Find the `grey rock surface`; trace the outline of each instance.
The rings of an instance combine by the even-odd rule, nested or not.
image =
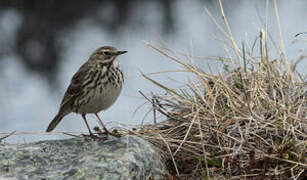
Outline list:
[[[61,140],[56,140],[42,141],[31,143],[16,145],[0,145],[0,180],[5,179],[27,179],[31,180],[42,179],[50,179],[54,180],[59,179],[85,179],[127,180],[152,179],[163,179],[164,167],[159,153],[155,151],[152,145],[139,137],[132,136],[128,136],[117,138],[110,136],[107,141],[95,140],[83,137]]]

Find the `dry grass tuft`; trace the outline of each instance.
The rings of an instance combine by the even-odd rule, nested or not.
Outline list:
[[[198,78],[198,82],[191,82],[188,86],[189,90],[183,90],[177,91],[169,89],[144,75],[148,79],[166,90],[167,95],[153,95],[150,101],[158,112],[164,115],[169,120],[156,124],[144,126],[134,131],[127,131],[150,141],[164,153],[170,172],[177,175],[189,177],[193,176],[233,178],[256,177],[261,179],[286,177],[296,179],[307,175],[307,122],[306,118],[307,106],[306,96],[307,88],[306,84],[295,79],[293,71],[281,71],[282,64],[277,60],[271,61],[265,57],[260,57],[260,62],[251,64],[251,68],[238,68],[231,71],[227,70],[225,74],[213,75],[202,71],[193,66],[187,64],[183,67]],[[163,50],[150,45],[158,51]]]
[[[220,58],[224,65],[224,72],[219,74],[207,73],[192,65],[170,54],[175,53],[169,49],[148,44],[152,48],[175,62],[180,64],[183,68],[197,79],[190,82],[185,89],[173,90],[163,85],[144,74],[143,76],[167,92],[163,95],[152,95],[148,100],[152,103],[154,110],[165,116],[167,120],[160,123],[143,126],[133,131],[128,131],[124,133],[136,135],[148,140],[163,152],[169,171],[172,175],[185,179],[189,179],[195,177],[207,179],[245,179],[302,179],[307,176],[307,95],[307,85],[295,72],[295,68],[300,59],[293,65],[286,63],[284,51],[280,50],[280,59],[269,59],[264,30],[261,31],[259,41],[260,56],[256,57],[243,46],[239,49],[236,45],[232,47],[236,58]],[[231,37],[230,42],[235,43]],[[228,34],[232,37],[230,30]]]

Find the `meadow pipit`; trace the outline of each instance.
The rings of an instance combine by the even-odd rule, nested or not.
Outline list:
[[[74,112],[82,115],[91,137],[92,136],[95,137],[91,131],[85,116],[90,113],[94,113],[99,120],[106,133],[108,133],[107,129],[99,117],[97,113],[108,108],[115,102],[119,95],[122,89],[124,79],[123,74],[120,68],[119,63],[116,57],[127,52],[128,51],[119,51],[114,47],[108,46],[104,46],[99,48],[89,57],[88,61],[84,63],[74,75],[61,103],[60,108],[57,114],[51,122],[48,127],[46,131],[49,132],[53,130],[62,119],[66,115],[72,112]]]

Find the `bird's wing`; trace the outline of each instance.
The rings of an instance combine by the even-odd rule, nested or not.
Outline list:
[[[80,68],[74,75],[71,80],[71,82],[64,95],[63,99],[61,103],[61,108],[62,108],[67,105],[70,104],[74,101],[75,97],[82,93],[82,84],[84,81],[85,77],[88,73],[89,69],[89,65],[88,63],[84,63]]]

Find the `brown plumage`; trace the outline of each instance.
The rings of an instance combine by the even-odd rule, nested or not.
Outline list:
[[[58,124],[64,116],[72,112],[81,114],[86,124],[89,131],[90,135],[93,135],[87,122],[85,115],[89,113],[94,113],[99,120],[105,131],[108,132],[105,126],[99,117],[97,113],[108,108],[115,102],[121,91],[123,82],[124,81],[123,74],[120,68],[117,60],[117,56],[125,53],[128,51],[119,51],[115,48],[110,46],[104,46],[97,49],[90,57],[87,62],[84,63],[74,75],[68,88],[65,93],[58,112],[54,118],[49,125],[46,131],[49,132],[53,130]]]

